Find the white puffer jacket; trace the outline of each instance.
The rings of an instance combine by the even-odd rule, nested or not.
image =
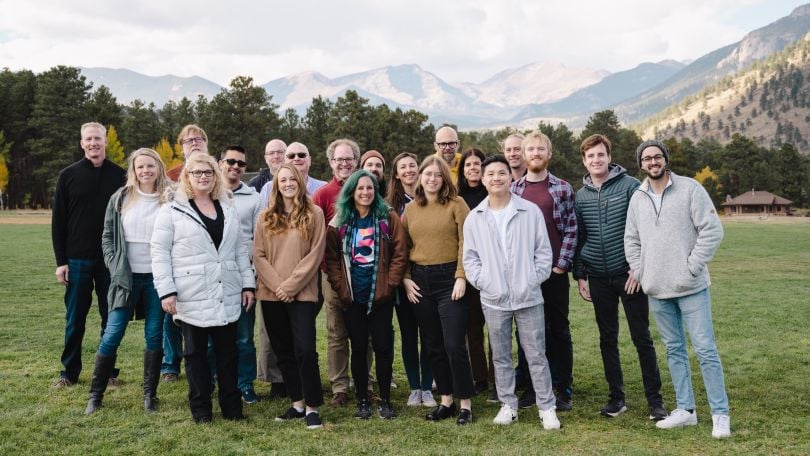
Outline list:
[[[238,320],[241,310],[241,293],[244,288],[255,289],[255,280],[245,243],[242,239],[239,218],[232,195],[227,191],[218,197],[224,213],[224,227],[222,240],[217,250],[201,219],[189,203],[189,197],[182,188],[178,188],[170,198],[170,202],[162,206],[157,217],[151,242],[152,271],[158,296],[165,296],[177,292],[176,314],[173,318],[198,327],[223,326]]]

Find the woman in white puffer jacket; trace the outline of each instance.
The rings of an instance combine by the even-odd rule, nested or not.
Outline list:
[[[210,422],[212,418],[211,389],[211,373],[207,357],[208,339],[212,340],[216,362],[219,387],[218,400],[225,419],[239,420],[243,418],[240,392],[237,387],[237,371],[238,351],[236,343],[236,328],[242,305],[249,311],[254,301],[255,280],[245,243],[241,239],[240,223],[232,195],[223,186],[221,173],[214,159],[206,154],[194,154],[187,159],[171,202],[164,205],[158,214],[151,243],[152,268],[155,286],[163,308],[181,328],[186,348],[185,354],[191,412],[196,423]]]

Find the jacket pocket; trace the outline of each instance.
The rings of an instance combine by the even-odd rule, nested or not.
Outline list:
[[[173,278],[177,292],[177,301],[192,301],[201,300],[206,298],[206,289],[205,264],[199,264],[179,267],[175,267],[172,272]]]
[[[226,297],[241,294],[242,288],[242,277],[235,261],[225,261],[224,265],[222,281],[223,281],[224,294]]]

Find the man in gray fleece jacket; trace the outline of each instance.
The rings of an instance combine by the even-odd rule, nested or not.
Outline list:
[[[698,424],[684,329],[689,331],[694,349],[699,361],[713,421],[713,438],[730,437],[729,405],[725,387],[723,370],[714,337],[709,289],[710,283],[707,265],[717,250],[723,237],[723,228],[710,197],[701,185],[693,179],[676,175],[667,169],[669,155],[666,146],[658,141],[646,141],[636,149],[637,163],[649,175],[631,198],[628,209],[624,242],[626,258],[633,274],[647,294],[661,337],[667,348],[667,359],[676,395],[677,408],[665,419],[656,423],[657,428],[667,429]]]

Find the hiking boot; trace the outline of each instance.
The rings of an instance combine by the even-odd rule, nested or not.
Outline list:
[[[334,407],[345,406],[348,402],[348,395],[343,392],[338,392],[333,394],[333,396],[329,404]]]
[[[611,399],[605,406],[601,408],[600,413],[602,416],[609,417],[616,417],[621,414],[625,412],[627,408],[623,399]]]

